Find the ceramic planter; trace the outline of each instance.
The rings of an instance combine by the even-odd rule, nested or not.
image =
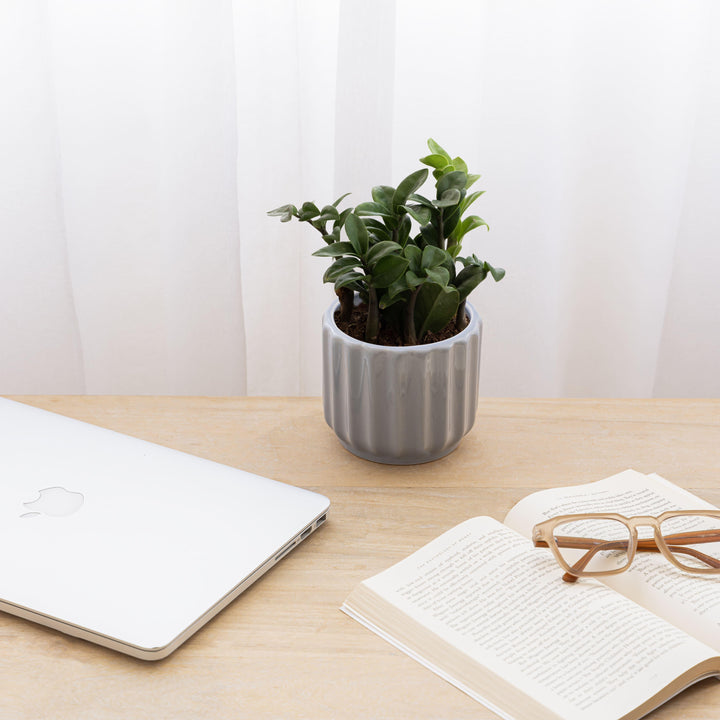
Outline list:
[[[467,327],[454,337],[436,343],[405,347],[387,347],[362,342],[347,335],[335,325],[334,315],[339,303],[334,303],[326,312],[323,319],[323,402],[325,419],[346,449],[364,459],[391,464],[416,464],[438,459],[452,452],[473,425],[477,404],[482,323],[474,308],[468,303],[465,308],[470,319]]]

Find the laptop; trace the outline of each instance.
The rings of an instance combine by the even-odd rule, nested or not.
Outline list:
[[[3,550],[0,568],[0,610],[144,660],[157,660],[167,656],[325,522],[330,502],[322,495],[0,397],[0,546]]]

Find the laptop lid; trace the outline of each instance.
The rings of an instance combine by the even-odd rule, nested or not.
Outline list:
[[[0,547],[4,548],[0,581],[0,609],[139,658],[150,660],[164,658],[324,522],[330,502],[322,495],[9,400],[0,398]]]

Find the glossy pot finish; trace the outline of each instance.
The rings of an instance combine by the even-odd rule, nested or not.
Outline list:
[[[326,312],[323,319],[323,400],[325,419],[347,449],[362,458],[387,464],[417,464],[441,458],[453,451],[474,423],[477,405],[482,324],[474,308],[468,303],[466,308],[470,323],[460,334],[437,343],[407,347],[378,346],[353,339],[338,329],[333,318],[339,304],[335,303]]]

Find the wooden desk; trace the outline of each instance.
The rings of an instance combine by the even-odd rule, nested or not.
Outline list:
[[[348,590],[469,516],[485,514],[501,519],[514,503],[534,489],[597,480],[629,467],[660,474],[720,505],[720,401],[481,400],[476,424],[456,452],[443,460],[417,467],[388,467],[361,460],[344,451],[324,422],[319,399],[95,397],[17,397],[21,401],[277,479],[324,492],[333,502],[327,524],[169,658],[154,664],[132,659],[0,613],[0,719],[7,720],[199,719],[334,718],[490,719],[496,716],[338,611]],[[653,720],[716,720],[720,715],[720,683],[711,679],[692,688],[652,715]]]

